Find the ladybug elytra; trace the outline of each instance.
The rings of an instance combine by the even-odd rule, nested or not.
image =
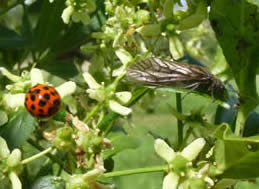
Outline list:
[[[25,97],[25,103],[24,103],[26,108],[33,116],[41,118],[47,118],[57,113],[60,108],[61,104],[61,100],[60,96],[57,91],[53,87],[41,84],[38,84],[30,88]]]

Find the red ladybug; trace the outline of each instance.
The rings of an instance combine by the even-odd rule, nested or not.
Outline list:
[[[46,85],[38,84],[29,89],[29,90],[25,97],[25,103],[24,103],[26,108],[33,116],[41,118],[47,118],[57,113],[60,108],[61,104],[61,100],[60,96],[56,90],[52,87]]]

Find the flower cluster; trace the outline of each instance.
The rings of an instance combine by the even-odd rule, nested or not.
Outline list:
[[[75,22],[82,22],[83,24],[87,24],[90,22],[90,18],[89,14],[95,11],[96,9],[95,0],[67,0],[66,2],[66,6],[67,6],[63,11],[62,16],[63,22],[67,24],[69,23],[71,18]]]
[[[90,74],[86,72],[86,73],[83,74],[83,76],[89,87],[89,89],[87,89],[87,93],[89,93],[89,97],[98,101],[98,102],[105,103],[106,103],[111,110],[117,113],[125,116],[131,113],[131,109],[124,106],[122,105],[128,103],[131,98],[131,93],[126,91],[119,92],[115,92],[114,94],[113,90],[109,87],[104,87],[104,85],[98,84],[95,80]]]

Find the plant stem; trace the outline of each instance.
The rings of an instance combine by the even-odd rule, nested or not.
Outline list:
[[[41,157],[42,156],[43,156],[48,153],[52,151],[53,149],[54,148],[50,147],[45,150],[37,154],[26,159],[22,161],[21,160],[21,164],[26,164]]]
[[[45,154],[46,156],[54,162],[58,164],[62,169],[63,167],[63,170],[69,174],[70,174],[71,171],[70,171],[65,168],[64,169],[63,163],[64,163],[63,161],[59,159],[55,156],[51,154]],[[30,140],[29,138],[28,143],[40,151],[42,151],[45,149],[39,145],[34,141],[31,139]]]
[[[235,134],[238,136],[242,136],[243,134],[245,123],[247,115],[243,109],[243,108],[242,104],[241,107],[239,109],[237,116],[236,124],[235,129]]]
[[[90,113],[88,113],[83,121],[83,122],[87,123],[90,119],[91,118],[97,113],[102,106],[102,103],[98,103],[92,110]]]
[[[108,173],[103,174],[104,177],[108,178],[112,177],[121,176],[137,174],[147,173],[154,172],[158,172],[167,171],[168,169],[168,165],[164,165],[162,166],[157,166],[145,168],[132,169],[130,170],[116,171]]]
[[[183,124],[182,120],[178,119],[177,120],[178,136],[178,149],[182,149],[181,148],[183,141]],[[182,106],[181,95],[180,93],[176,93],[176,102],[177,110],[181,115],[182,111]]]

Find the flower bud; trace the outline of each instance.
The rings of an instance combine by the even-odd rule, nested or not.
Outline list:
[[[137,23],[135,24],[140,25],[145,24],[149,22],[150,18],[150,12],[146,10],[141,9],[137,11],[135,17],[137,21]]]
[[[72,128],[68,127],[63,127],[58,129],[57,128],[56,136],[54,140],[54,145],[55,143],[56,148],[62,151],[67,151],[71,150],[71,149],[74,145],[74,139],[72,137],[73,132]]]
[[[131,93],[127,91],[122,91],[124,92],[116,92],[115,95],[118,99],[120,103],[125,104],[127,104],[131,98],[132,96],[132,94]]]

